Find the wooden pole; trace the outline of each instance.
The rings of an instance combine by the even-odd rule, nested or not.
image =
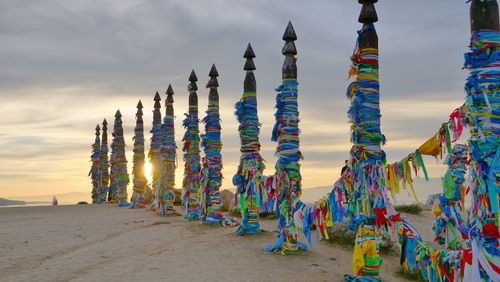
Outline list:
[[[183,202],[186,212],[184,219],[189,221],[198,220],[201,218],[201,214],[199,205],[200,199],[200,193],[199,189],[200,185],[200,172],[201,168],[200,159],[200,147],[198,108],[198,99],[196,91],[199,90],[196,83],[197,79],[194,69],[193,69],[189,77],[190,82],[188,86],[189,94],[189,110],[186,118],[184,121],[184,126],[186,130],[183,140],[185,145],[183,146],[185,166],[183,185]]]
[[[131,201],[131,208],[144,208],[146,204],[146,198],[145,200],[147,182],[145,176],[145,163],[144,144],[145,140],[144,136],[143,113],[143,105],[140,99],[137,105],[136,120],[136,126],[134,130],[134,146],[133,150],[134,154],[133,157],[133,193]]]
[[[489,29],[499,31],[499,12],[497,0],[472,0],[470,8],[470,18],[471,32],[477,31],[483,29]]]
[[[99,203],[103,203],[108,200],[109,184],[109,174],[108,151],[108,143],[107,126],[108,124],[105,118],[102,123],[102,134],[100,152],[101,177],[101,192],[100,194]]]

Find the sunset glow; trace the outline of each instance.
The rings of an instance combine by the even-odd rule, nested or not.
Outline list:
[[[152,166],[150,162],[148,161],[146,161],[145,164],[145,175],[148,182],[149,183],[151,184],[152,182],[153,177],[152,172]]]

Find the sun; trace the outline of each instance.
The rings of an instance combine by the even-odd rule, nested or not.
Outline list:
[[[150,162],[146,161],[145,164],[145,176],[148,182],[148,183],[152,183],[153,178],[152,173],[152,166]]]

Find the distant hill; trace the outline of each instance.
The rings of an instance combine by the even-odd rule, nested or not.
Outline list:
[[[414,183],[415,191],[420,202],[424,204],[427,199],[428,195],[442,192],[441,179],[439,178],[430,178],[427,183],[424,178],[415,178]],[[321,198],[333,189],[333,184],[328,186],[324,186],[307,188],[303,188],[302,193],[301,200],[306,203],[313,203]],[[68,205],[75,204],[80,201],[86,201],[90,204],[92,201],[89,193],[75,191],[67,193],[55,195],[59,204]],[[50,204],[54,195],[51,194],[47,195],[26,196],[12,197],[8,197],[12,200],[15,201],[28,202],[19,204],[29,204],[33,202],[42,202]],[[395,196],[397,204],[414,202],[415,201],[409,186],[408,186],[406,191],[400,186],[400,194]],[[2,203],[2,200],[8,201],[10,200],[0,199],[0,206],[7,205]],[[227,189],[234,193],[236,189],[231,187]],[[15,205],[13,204],[7,204],[9,205]]]
[[[4,206],[19,205],[26,205],[26,202],[24,201],[10,200],[2,198],[0,198],[0,206]]]
[[[89,203],[91,203],[90,193],[81,192],[73,191],[75,192],[70,192],[62,194],[57,194],[55,195],[57,199],[59,204],[68,205],[75,204],[80,201],[86,201]],[[48,204],[52,204],[53,193],[48,195],[23,196],[12,197],[8,197],[13,200],[17,200],[29,202],[43,202]]]

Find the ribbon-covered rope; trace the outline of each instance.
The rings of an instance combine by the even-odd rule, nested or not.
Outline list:
[[[433,230],[435,234],[435,242],[445,246],[449,249],[459,249],[461,246],[460,242],[461,238],[457,229],[458,227],[465,228],[463,216],[465,215],[465,209],[464,204],[466,191],[465,188],[465,176],[467,172],[468,160],[468,156],[469,152],[467,146],[460,144],[455,144],[451,152],[448,156],[446,160],[448,167],[447,171],[443,179],[443,184],[444,192],[434,204],[433,213],[436,217],[435,223],[433,225]]]
[[[184,220],[201,220],[200,203],[200,148],[199,125],[198,112],[190,112],[189,114],[185,114],[187,118],[183,121],[183,125],[186,130],[183,140],[184,144],[183,148],[185,164],[183,186],[183,194],[182,199],[186,214]],[[196,91],[192,89],[190,85],[188,87],[189,92],[196,94]]]

